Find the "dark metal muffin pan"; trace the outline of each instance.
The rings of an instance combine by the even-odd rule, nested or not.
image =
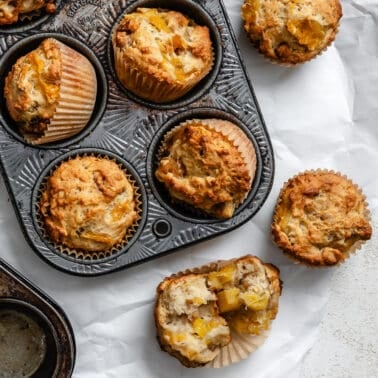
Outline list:
[[[6,360],[7,365],[3,369],[13,366],[13,374],[7,375],[8,371],[1,370],[0,375],[3,376],[25,376],[37,378],[63,378],[71,377],[74,367],[76,351],[73,333],[70,323],[62,309],[51,299],[6,263],[0,259],[0,314],[6,313],[13,316],[15,323],[19,317],[37,325],[44,338],[45,352],[39,362],[35,364],[34,369],[28,368],[30,374],[24,375],[20,373],[25,372],[21,364],[20,356],[16,353],[9,353],[8,357],[13,361]],[[28,345],[20,345],[28,341],[22,339],[20,331],[19,339],[14,341],[13,346],[19,345],[19,350]],[[12,324],[10,319],[7,324]],[[3,354],[0,360],[3,361]],[[30,344],[30,349],[34,346]]]
[[[27,240],[31,246],[43,259],[57,268],[72,274],[91,276],[111,272],[172,251],[178,251],[197,242],[228,232],[252,218],[265,202],[273,183],[274,165],[272,146],[257,102],[240,55],[223,3],[219,0],[178,0],[174,2],[165,0],[111,1],[78,0],[62,2],[61,10],[45,22],[25,32],[3,33],[0,28],[0,94],[3,90],[4,80],[14,55],[11,51],[24,51],[28,50],[27,38],[35,42],[40,38],[50,34],[77,49],[88,57],[95,66],[100,85],[97,106],[89,126],[75,137],[58,143],[40,146],[32,146],[23,142],[8,116],[1,96],[0,117],[0,166],[17,216]],[[96,154],[109,154],[127,163],[134,171],[145,194],[142,220],[136,235],[121,253],[94,260],[74,259],[54,249],[38,230],[38,223],[35,218],[36,198],[33,194],[51,165],[64,159],[68,155],[84,151]],[[154,178],[154,170],[158,145],[165,132],[183,120],[208,117],[227,119],[239,125],[247,134],[255,146],[257,157],[257,171],[250,194],[231,219],[221,220],[204,217],[173,205],[164,190]],[[154,104],[140,99],[128,92],[116,79],[112,65],[111,33],[122,14],[140,7],[162,7],[179,10],[199,23],[209,26],[214,47],[215,63],[210,74],[184,97],[167,104]]]

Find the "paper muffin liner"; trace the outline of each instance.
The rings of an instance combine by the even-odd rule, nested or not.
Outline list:
[[[121,48],[115,46],[114,40],[113,42],[114,56],[114,65],[117,77],[124,86],[127,89],[139,97],[152,102],[159,103],[166,103],[177,99],[183,96],[191,90],[195,86],[206,76],[210,73],[214,63],[214,52],[212,49],[212,61],[207,70],[197,77],[182,83],[171,79],[167,80],[162,78],[157,78],[153,75],[140,69],[135,61],[131,59],[125,54]]]
[[[192,125],[204,126],[216,131],[216,132],[221,134],[225,137],[237,148],[241,155],[249,172],[250,177],[249,184],[249,189],[245,194],[242,200],[237,204],[236,208],[241,205],[248,195],[251,189],[256,170],[256,153],[252,142],[240,127],[233,123],[222,119],[212,118],[205,119],[192,119],[182,122],[167,132],[163,138],[157,153],[157,161],[160,161],[164,157],[165,153],[168,149],[167,144],[169,140],[180,128]],[[205,215],[209,215],[203,211],[185,203],[184,201],[180,201],[174,198],[170,198],[193,213],[201,216]]]
[[[241,334],[230,328],[231,342],[227,345],[221,348],[220,349],[218,355],[210,362],[203,366],[207,368],[222,368],[239,362],[247,358],[263,344],[269,336],[270,330],[263,330],[257,335],[245,334]],[[241,259],[245,257],[253,257],[258,259],[263,265],[271,265],[264,263],[259,257],[248,255],[240,256],[240,257],[227,260],[219,260],[197,267],[187,269],[173,274],[166,278],[177,278],[191,274],[205,274],[219,270],[223,267]],[[280,280],[280,291],[282,288],[282,283]],[[272,319],[270,323],[274,320]]]
[[[142,194],[136,181],[126,168],[120,163],[108,156],[94,153],[84,153],[86,154],[72,156],[65,160],[58,163],[43,180],[40,186],[36,202],[36,206],[37,222],[43,238],[53,246],[58,251],[63,254],[75,259],[89,261],[94,261],[115,255],[125,248],[125,247],[136,232],[142,219],[142,211],[143,207],[142,198]],[[70,160],[74,159],[79,156],[84,157],[91,156],[114,161],[121,170],[125,173],[127,178],[133,189],[135,205],[135,209],[137,213],[137,218],[133,224],[127,229],[126,233],[121,242],[114,245],[110,249],[102,251],[88,251],[70,248],[62,244],[57,243],[52,240],[46,227],[40,208],[40,198],[46,187],[48,180],[53,172],[62,164]]]
[[[276,204],[274,210],[272,225],[278,221],[277,216],[277,210],[279,206],[282,201],[282,196],[284,192],[292,180],[305,174],[325,174],[327,173],[336,175],[344,179],[355,188],[360,195],[363,201],[364,209],[364,216],[371,224],[371,216],[366,197],[362,191],[362,189],[349,178],[346,175],[334,170],[322,169],[318,168],[320,169],[306,170],[295,175],[285,182],[284,183],[277,198]],[[329,268],[333,267],[338,266],[343,263],[352,255],[358,251],[368,240],[358,240],[345,252],[343,252],[344,258],[336,263],[331,265],[326,265],[312,264],[300,258],[295,256],[291,253],[280,248],[290,260],[296,264],[300,265],[304,265],[310,268],[318,269],[319,268]],[[276,242],[273,234],[271,234],[273,242],[276,244]]]
[[[266,55],[259,47],[258,43],[255,41],[253,41],[249,34],[245,29],[245,22],[242,17],[243,25],[243,29],[251,43],[255,47],[257,51],[264,59],[273,64],[283,67],[290,68],[301,65],[305,63],[313,60],[320,56],[327,51],[327,49],[331,46],[335,39],[339,31],[340,22],[341,16],[336,26],[335,27],[333,35],[329,38],[327,42],[317,53],[310,57],[302,61],[296,63],[284,62],[280,61],[279,58],[275,59]]]
[[[92,115],[96,99],[97,91],[97,80],[95,71],[92,65],[87,58],[59,41],[54,40],[61,54],[62,73],[59,91],[59,100],[52,118],[46,130],[42,136],[38,136],[31,134],[25,134],[24,137],[27,142],[35,145],[40,144],[49,143],[68,138],[77,134],[87,125]]]

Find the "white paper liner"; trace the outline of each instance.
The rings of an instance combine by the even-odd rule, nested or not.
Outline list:
[[[305,174],[318,174],[325,173],[334,174],[348,181],[359,193],[363,201],[364,205],[364,215],[367,220],[371,223],[371,216],[366,197],[363,192],[361,188],[345,175],[339,172],[332,170],[324,169],[320,169],[306,170],[295,175],[285,182],[282,187],[278,196],[273,215],[272,225],[277,221],[278,221],[276,213],[279,206],[282,200],[282,196],[287,187],[292,180]],[[314,269],[323,268],[328,268],[338,266],[346,261],[350,256],[358,251],[368,240],[357,240],[347,251],[343,252],[344,258],[338,261],[332,265],[326,265],[312,264],[309,262],[298,258],[291,253],[287,251],[283,251],[290,260],[296,264],[304,265],[310,268],[316,268]],[[272,239],[275,244],[276,242],[272,234]]]
[[[97,91],[97,80],[95,71],[88,59],[74,50],[60,42],[54,39],[55,42],[61,54],[62,72],[59,93],[59,100],[53,116],[46,130],[42,136],[38,136],[30,134],[24,136],[26,141],[32,144],[42,144],[62,140],[77,134],[87,125],[92,115],[96,99]]]

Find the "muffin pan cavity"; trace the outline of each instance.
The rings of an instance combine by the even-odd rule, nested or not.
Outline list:
[[[232,230],[251,219],[263,205],[270,192],[274,175],[274,160],[272,146],[251,84],[241,58],[224,6],[220,0],[180,0],[173,2],[154,0],[127,1],[123,0],[107,1],[74,0],[65,2],[59,12],[51,18],[49,22],[29,33],[15,33],[10,39],[0,34],[0,166],[15,212],[26,239],[34,251],[48,263],[68,273],[85,276],[92,276],[112,272],[169,253]],[[110,253],[98,253],[95,258],[82,254],[73,255],[55,245],[49,239],[38,214],[38,199],[45,180],[57,164],[78,154],[92,154],[114,159],[130,173],[141,193],[141,220],[135,232],[125,244]],[[172,204],[166,192],[155,179],[156,155],[163,136],[169,130],[183,120],[208,117],[228,120],[239,126],[253,143],[257,159],[257,167],[250,193],[231,218],[225,220],[213,219]],[[122,15],[139,7],[158,7],[178,10],[202,24],[209,26],[215,54],[215,63],[211,72],[188,94],[175,102],[159,106],[134,98],[119,85],[113,71],[111,48],[111,34]],[[25,143],[7,114],[2,93],[5,76],[17,58],[37,46],[42,39],[49,36],[55,37],[88,57],[96,69],[98,81],[98,94],[97,103],[90,124],[77,136],[54,144],[34,146]]]
[[[258,145],[252,134],[244,124],[236,117],[219,109],[209,108],[196,108],[196,109],[185,111],[174,116],[167,121],[159,130],[155,135],[151,143],[147,159],[147,174],[151,189],[158,200],[175,218],[179,218],[186,221],[189,220],[194,223],[216,223],[224,222],[224,220],[215,219],[207,215],[191,206],[173,201],[163,184],[158,181],[155,175],[159,160],[159,151],[165,136],[171,130],[181,123],[193,119],[219,119],[229,121],[241,128],[251,141],[255,149],[256,157],[256,172],[253,180],[251,189],[247,197],[240,206],[236,210],[234,217],[241,213],[249,204],[254,197],[260,181],[262,168],[262,160],[259,152]]]
[[[189,0],[178,0],[173,2],[168,0],[140,0],[133,3],[129,6],[125,10],[116,21],[111,31],[107,46],[109,63],[110,70],[114,80],[120,88],[132,100],[151,108],[164,109],[168,109],[182,107],[189,104],[204,95],[212,86],[218,74],[222,60],[222,41],[217,26],[209,14],[205,9],[193,1]],[[166,103],[156,103],[142,99],[131,92],[124,87],[117,77],[114,67],[114,54],[112,44],[112,37],[119,23],[125,15],[133,12],[139,8],[154,8],[172,10],[180,12],[194,21],[201,26],[207,26],[209,30],[213,48],[214,62],[211,71],[196,85],[186,94],[176,100]]]
[[[32,197],[32,215],[35,226],[42,242],[46,243],[49,250],[53,251],[57,254],[57,258],[67,259],[67,262],[62,259],[62,265],[72,263],[87,263],[91,264],[94,260],[98,263],[104,263],[111,259],[117,258],[117,256],[125,253],[137,239],[146,219],[146,214],[147,210],[146,206],[147,202],[146,195],[143,184],[137,173],[129,163],[115,154],[98,149],[80,149],[73,150],[61,156],[50,163],[41,174],[36,183]],[[80,156],[92,156],[111,160],[116,162],[119,167],[125,172],[129,182],[132,184],[138,217],[135,223],[128,229],[124,238],[121,243],[114,245],[111,249],[98,252],[87,252],[83,250],[74,250],[62,245],[58,245],[51,240],[45,226],[40,210],[40,203],[41,195],[46,185],[47,180],[55,170],[63,163]]]
[[[0,370],[3,377],[23,377],[46,378],[70,377],[73,370],[75,358],[75,344],[70,324],[64,313],[59,306],[37,288],[4,262],[0,259],[0,334],[2,342],[0,344]]]
[[[4,96],[5,79],[18,59],[37,48],[44,39],[51,38],[56,39],[75,50],[86,57],[95,69],[97,82],[97,97],[92,115],[88,123],[81,132],[71,137],[50,143],[39,145],[38,148],[44,149],[59,148],[71,145],[76,143],[89,134],[96,126],[100,120],[105,110],[107,101],[108,85],[105,73],[101,64],[94,53],[89,47],[77,40],[64,34],[56,33],[42,33],[40,34],[23,38],[8,50],[0,59],[0,122],[3,126],[13,137],[22,142],[27,144],[20,132],[17,124],[11,118],[9,114]]]

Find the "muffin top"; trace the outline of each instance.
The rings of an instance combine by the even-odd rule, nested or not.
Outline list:
[[[70,248],[88,251],[105,251],[123,240],[129,227],[135,223],[138,218],[136,201],[133,187],[123,170],[113,161],[105,158],[89,156],[83,156],[64,162],[58,167],[48,179],[40,201],[40,209],[48,232],[51,238],[55,243],[64,245]]]
[[[5,96],[7,108],[12,119],[20,124],[22,133],[30,133],[43,134],[54,114],[59,98],[59,92],[62,73],[61,54],[55,39],[49,38],[41,43],[37,48],[17,60],[5,80],[4,96]]]
[[[190,120],[178,126],[166,135],[160,152],[162,157],[156,170],[155,174],[158,180],[164,184],[173,199],[190,204],[208,214],[220,218],[228,218],[232,216],[237,206],[243,201],[250,190],[255,168],[255,156],[252,144],[237,126],[227,121],[216,119],[207,119],[205,120]],[[244,155],[244,149],[237,146],[233,139],[226,134],[228,127],[241,133],[240,139],[250,150]],[[225,131],[221,133],[222,127]]]
[[[155,307],[155,320],[158,332],[158,339],[163,349],[180,360],[181,363],[188,367],[194,367],[203,365],[213,360],[219,352],[219,348],[229,343],[231,339],[229,329],[224,318],[219,315],[216,302],[217,297],[207,286],[206,275],[196,274],[189,274],[181,277],[165,279],[159,286],[157,290],[157,301]]]
[[[337,32],[339,21],[342,15],[340,0],[245,0],[242,10],[242,17],[244,21],[244,27],[250,39],[266,57],[277,62],[291,65],[304,62],[314,57],[328,46],[334,39]]]
[[[367,207],[363,194],[352,182],[345,177],[330,171],[316,171],[303,173],[289,180],[282,190],[279,197],[275,210],[272,227],[273,237],[279,247],[302,262],[312,265],[334,265],[347,258],[348,254],[358,241],[370,239],[372,230],[367,213]]]
[[[54,13],[56,10],[55,0],[24,0],[26,1],[18,0],[6,0],[4,1],[0,1],[0,25],[13,24],[19,20],[20,15],[25,14],[44,8],[47,13]]]
[[[199,80],[210,71],[213,60],[212,46],[208,27],[200,26],[180,12],[169,10],[150,8],[139,8],[134,12],[126,15],[119,24],[113,37],[113,47],[121,50],[123,55],[133,62],[139,71],[160,81],[164,81],[168,83],[176,83],[185,84],[194,80]]]

